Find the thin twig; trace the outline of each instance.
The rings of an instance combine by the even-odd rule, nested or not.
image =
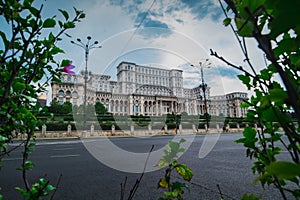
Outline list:
[[[217,52],[216,52],[211,49],[210,50],[210,55],[211,55],[219,59],[224,62],[228,65],[232,67],[245,73],[245,75],[250,76],[250,77],[254,78],[256,77],[244,69],[243,68],[242,66],[238,66],[231,63],[221,56],[218,55]]]
[[[55,189],[53,193],[50,198],[50,200],[53,200],[55,194],[57,190],[61,180],[62,176],[62,175],[61,173],[58,179],[57,183],[55,187]]]
[[[132,200],[136,192],[143,177],[145,172],[146,168],[150,155],[152,152],[154,148],[154,145],[152,145],[148,155],[146,159],[143,171],[140,177],[138,178],[140,179],[137,179],[135,184],[131,190],[129,196],[127,200]]]
[[[124,200],[125,192],[126,185],[127,181],[127,176],[125,177],[124,186],[123,183],[120,184],[121,188],[121,195],[120,200]]]
[[[214,193],[219,193],[219,191],[214,190],[206,186],[204,186],[198,183],[192,182],[190,182],[192,185],[197,186],[201,188],[211,192]],[[226,197],[232,200],[235,200],[235,198],[229,195],[222,193],[222,196],[225,197]]]
[[[25,166],[26,166],[26,162],[28,158],[28,152],[29,148],[28,147],[31,137],[29,133],[29,132],[28,130],[27,138],[24,145],[24,149],[22,163],[22,176],[25,186],[26,190],[28,191],[30,190],[30,186],[28,181],[27,178],[27,170]]]
[[[24,141],[21,142],[21,143],[8,151],[6,151],[2,154],[0,154],[0,160],[3,156],[8,155],[8,157],[10,153],[20,147],[26,142]]]
[[[224,199],[221,189],[219,184],[217,184],[217,186],[221,199]]]

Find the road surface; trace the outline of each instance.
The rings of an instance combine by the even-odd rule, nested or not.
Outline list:
[[[60,175],[62,175],[58,188],[54,198],[60,200],[64,199],[81,200],[99,199],[103,200],[120,199],[120,184],[127,176],[126,193],[127,196],[135,181],[141,174],[121,172],[106,166],[93,157],[87,150],[80,139],[70,139],[68,140],[49,140],[39,141],[35,151],[30,155],[30,159],[37,164],[28,174],[30,182],[37,181],[39,177],[45,177],[49,178],[52,185],[56,185]],[[235,144],[233,141],[241,137],[241,134],[222,134],[214,148],[206,157],[199,159],[198,155],[200,147],[203,143],[204,135],[197,135],[191,146],[179,160],[179,161],[188,165],[194,171],[194,176],[190,184],[190,192],[185,192],[185,199],[220,199],[220,194],[216,184],[219,184],[222,194],[225,199],[239,199],[245,193],[263,194],[263,199],[281,199],[278,191],[273,188],[267,188],[264,192],[259,185],[253,185],[252,183],[255,177],[251,172],[251,161],[245,157],[245,150],[242,145]],[[21,197],[14,188],[17,186],[23,187],[21,172],[14,170],[21,165],[21,155],[22,149],[18,149],[9,156],[3,159],[3,167],[0,172],[0,193],[4,195],[4,199],[21,199]],[[121,148],[134,152],[148,152],[152,144],[157,149],[168,143],[172,138],[171,136],[158,136],[146,138],[133,138],[129,137],[117,138],[111,138],[110,140]],[[163,194],[163,189],[157,189],[157,181],[164,176],[164,168],[157,171],[146,173],[143,178],[139,188],[134,199],[156,199]],[[173,180],[179,180],[175,175]],[[103,138],[93,139],[100,141]]]

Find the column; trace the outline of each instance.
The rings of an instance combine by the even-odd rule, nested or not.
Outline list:
[[[158,116],[158,101],[155,102],[156,106],[155,104],[156,108],[156,116]]]
[[[186,101],[185,104],[185,111],[188,115],[189,114],[188,109],[189,105],[188,107],[188,101]]]
[[[111,101],[109,101],[108,108],[108,112],[111,112]]]
[[[162,110],[163,106],[162,100],[160,100],[160,114],[161,116],[163,112],[163,108]]]
[[[140,106],[141,108],[140,114],[144,115],[144,97],[141,97],[140,104],[142,105]],[[146,110],[146,112],[147,112],[147,111]]]
[[[129,111],[129,114],[132,115],[133,115],[133,99],[131,95],[130,94],[129,101],[129,109],[128,107]]]
[[[194,110],[193,111],[194,116],[195,115],[199,114],[197,112],[197,105],[196,100],[193,101],[193,106]]]

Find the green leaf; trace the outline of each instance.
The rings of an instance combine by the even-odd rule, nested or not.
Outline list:
[[[81,13],[79,16],[80,19],[82,19],[86,17],[85,13]]]
[[[64,28],[67,29],[74,28],[75,27],[75,23],[71,22],[68,22],[64,23]]]
[[[26,88],[26,84],[24,83],[19,82],[15,82],[13,85],[13,88],[14,92],[18,93],[25,89]]]
[[[234,142],[239,143],[243,143],[245,147],[252,148],[252,149],[255,148],[255,143],[256,143],[258,139],[256,137],[256,130],[255,130],[251,127],[245,127],[244,131],[243,132],[244,138],[239,139]]]
[[[0,142],[4,142],[8,140],[8,138],[1,135],[0,136]]]
[[[242,102],[240,106],[240,108],[249,108],[250,106],[251,105],[247,102]]]
[[[260,103],[261,103],[260,107],[263,108],[269,107],[271,102],[270,101],[269,95],[265,95],[267,96],[262,96],[260,99]]]
[[[243,83],[244,84],[246,85],[249,90],[251,86],[250,87],[250,82],[251,80],[249,76],[243,75],[239,74],[241,75],[237,75],[237,76]]]
[[[185,179],[183,180],[190,181],[192,179],[193,175],[193,173],[191,169],[184,164],[179,164],[175,166],[177,173],[183,177]]]
[[[240,18],[236,17],[235,20],[238,30],[239,31],[237,31],[240,36],[245,37],[252,37],[253,35],[254,25],[249,21],[242,18]]]
[[[67,66],[70,64],[70,60],[63,60],[61,64],[62,67]]]
[[[51,51],[52,54],[54,55],[60,53],[64,53],[64,51],[58,47],[56,46],[55,45]]]
[[[170,199],[174,199],[175,198],[179,196],[177,195],[181,194],[177,191],[172,191],[174,192],[164,192],[165,196],[168,197],[168,200]]]
[[[177,191],[175,190],[179,191],[183,191],[183,187],[184,188],[188,189],[189,192],[189,186],[187,184],[180,182],[177,181],[171,184],[173,185],[171,186],[173,191]]]
[[[256,130],[251,127],[248,126],[247,128],[246,126],[243,132],[244,137],[248,139],[254,139],[256,136]]]
[[[58,9],[62,14],[67,21],[69,19],[69,15],[67,11],[60,9]]]
[[[261,200],[262,199],[261,195],[259,196],[257,196],[253,194],[244,194],[241,198],[241,200]]]
[[[286,179],[290,179],[300,176],[300,165],[291,162],[283,161],[272,162],[269,166],[267,166],[266,170],[269,174],[277,176],[280,180]]]
[[[55,26],[56,22],[53,18],[49,18],[45,20],[43,24],[43,28],[53,28]]]
[[[39,10],[33,7],[29,7],[29,11],[32,12],[30,13],[36,17],[38,17],[39,11]]]
[[[164,160],[160,160],[157,165],[159,168],[163,168],[169,165],[169,163]]]
[[[30,170],[36,165],[34,163],[30,161],[26,161],[25,164],[24,168],[25,166],[25,170]]]
[[[279,88],[274,88],[276,89],[271,89],[269,90],[270,96],[270,100],[273,102],[277,103],[281,105],[284,104],[285,99],[289,97],[288,96],[287,94],[283,89]]]
[[[161,178],[158,183],[158,188],[168,188],[169,185],[165,178]]]
[[[47,191],[52,191],[56,189],[57,188],[51,185],[47,185],[45,189]]]
[[[231,18],[227,18],[223,20],[223,22],[224,26],[228,26],[231,22]]]

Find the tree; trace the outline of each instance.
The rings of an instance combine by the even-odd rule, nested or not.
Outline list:
[[[251,89],[256,93],[247,101],[241,105],[249,108],[246,119],[248,121],[258,125],[258,131],[250,127],[246,127],[243,133],[244,137],[236,141],[243,144],[247,149],[247,156],[255,160],[253,164],[252,171],[258,174],[257,182],[261,182],[262,186],[269,185],[273,185],[279,189],[283,199],[287,199],[286,192],[290,192],[297,200],[300,196],[299,180],[300,174],[300,95],[300,17],[298,13],[298,9],[300,5],[300,1],[262,0],[253,1],[249,0],[225,0],[228,6],[224,8],[220,0],[219,1],[226,16],[224,24],[231,27],[239,43],[249,69],[233,64],[212,50],[210,54],[223,61],[227,64],[241,71],[244,74],[238,75],[239,79],[246,85],[249,90]],[[251,62],[247,48],[247,38],[252,38],[256,40],[258,44],[258,48],[262,51],[266,58],[267,66],[258,72]],[[290,157],[285,160],[279,160],[278,155],[284,150],[288,151]],[[295,184],[295,188],[292,189],[286,186],[286,182],[290,182]],[[296,121],[288,115],[288,111],[293,111],[296,117]],[[282,83],[276,80],[276,76],[281,77]],[[280,126],[283,130],[284,134],[278,133]]]
[[[107,112],[107,110],[103,104],[99,102],[96,102],[95,106],[95,110],[96,114],[106,114]]]
[[[61,106],[60,114],[71,114],[72,112],[72,106],[73,108],[72,103],[68,102],[64,102]]]
[[[25,189],[18,188],[25,199],[40,199],[41,196],[47,195],[49,191],[55,189],[45,179],[41,179],[35,184],[30,184],[27,178],[27,171],[32,169],[34,165],[28,158],[29,154],[33,149],[35,142],[35,131],[38,124],[36,118],[42,109],[36,102],[37,93],[44,92],[49,80],[59,81],[58,77],[61,75],[63,67],[69,65],[70,61],[65,60],[60,64],[54,58],[55,55],[64,52],[57,45],[66,31],[75,27],[75,23],[79,22],[86,15],[81,11],[74,9],[75,15],[71,20],[67,11],[59,10],[65,20],[56,20],[55,16],[44,19],[42,16],[43,6],[37,7],[33,5],[34,0],[8,0],[4,1],[0,0],[0,14],[2,21],[0,33],[3,49],[0,49],[0,119],[0,167],[2,158],[7,155],[13,149],[8,149],[6,144],[11,142],[15,138],[15,134],[22,135],[26,138],[22,143],[23,153],[23,157],[20,168],[25,185]],[[48,79],[44,85],[39,82],[43,78]]]
[[[56,99],[53,99],[52,102],[51,102],[49,107],[48,108],[49,112],[54,114],[58,114],[60,112],[61,106]]]

